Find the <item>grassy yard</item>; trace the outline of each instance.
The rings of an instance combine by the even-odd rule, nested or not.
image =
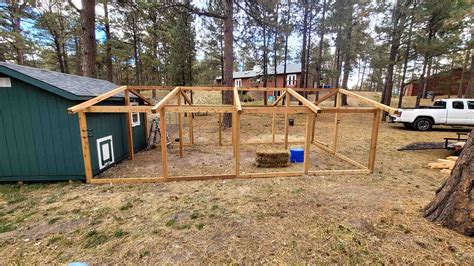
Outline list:
[[[429,222],[421,216],[421,210],[433,197],[436,190],[446,178],[439,171],[429,169],[426,164],[449,155],[446,150],[416,151],[396,151],[401,147],[415,141],[442,141],[444,137],[455,135],[450,128],[439,127],[430,132],[407,131],[403,126],[383,123],[380,132],[375,175],[286,177],[243,180],[219,180],[128,185],[89,185],[81,183],[27,184],[23,185],[7,184],[0,185],[0,264],[31,264],[64,263],[78,261],[93,263],[290,263],[318,262],[323,263],[449,263],[474,265],[474,240]],[[185,158],[181,159],[171,152],[170,161],[177,173],[200,171],[207,171],[205,161],[188,159],[212,155],[217,148],[215,137],[216,128],[208,122],[216,119],[212,115],[195,118],[196,148],[185,148]],[[341,114],[341,127],[340,152],[366,164],[370,115],[350,116]],[[136,174],[157,176],[159,161],[149,160],[146,153],[139,153],[135,162],[127,161],[105,172],[105,176]],[[268,119],[260,116],[249,117],[242,123],[243,140],[271,136]],[[321,115],[317,121],[316,136],[329,143],[334,117]],[[303,134],[304,117],[295,116],[296,126],[290,129],[293,138]],[[327,167],[336,165],[314,153],[314,167]],[[225,160],[214,155],[208,159],[220,163],[226,168]]]

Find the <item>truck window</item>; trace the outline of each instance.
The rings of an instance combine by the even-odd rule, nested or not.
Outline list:
[[[453,109],[464,109],[464,103],[461,101],[453,101],[452,106]]]
[[[437,101],[435,102],[434,102],[433,106],[438,108],[441,109],[445,109],[446,107],[446,102],[442,101]]]
[[[468,108],[469,109],[474,109],[474,101],[469,101],[467,102]]]

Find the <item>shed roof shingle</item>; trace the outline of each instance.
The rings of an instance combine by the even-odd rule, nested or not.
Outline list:
[[[4,62],[0,62],[0,68],[4,67],[37,80],[55,87],[59,89],[70,93],[79,97],[94,97],[118,87],[114,83],[104,80],[68,74],[52,71],[31,67]],[[116,95],[116,97],[123,97],[123,93],[122,95]]]

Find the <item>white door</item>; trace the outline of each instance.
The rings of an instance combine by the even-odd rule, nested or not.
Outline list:
[[[112,135],[98,139],[97,140],[97,149],[98,155],[99,169],[102,169],[113,163],[114,163],[114,157],[113,142]]]
[[[453,125],[460,125],[465,124],[466,114],[466,110],[467,108],[465,102],[462,100],[453,100],[451,103],[451,108],[448,109],[447,123]]]

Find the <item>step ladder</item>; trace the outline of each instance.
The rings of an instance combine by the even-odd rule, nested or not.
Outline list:
[[[161,130],[159,124],[160,118],[154,118],[151,123],[148,141],[146,150],[149,150],[157,146],[161,141]],[[166,137],[166,143],[168,150],[172,147],[170,138],[167,132]]]

